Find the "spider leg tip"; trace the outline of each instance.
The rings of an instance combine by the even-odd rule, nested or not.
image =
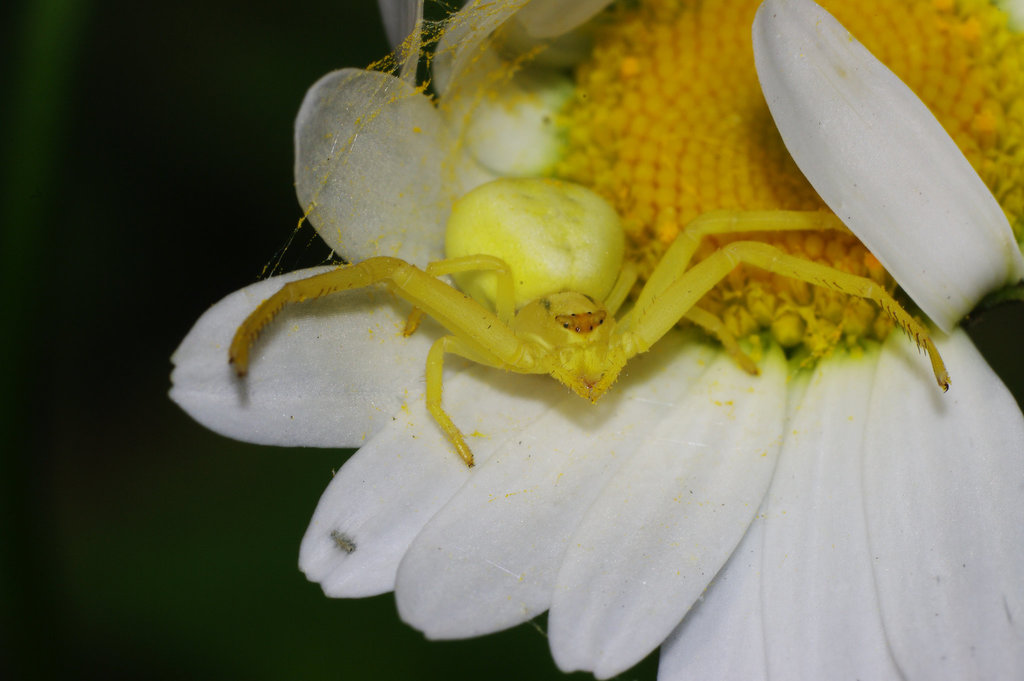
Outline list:
[[[229,356],[229,365],[232,365],[235,371],[236,376],[241,379],[247,375],[247,363],[243,362],[237,362],[235,356]]]

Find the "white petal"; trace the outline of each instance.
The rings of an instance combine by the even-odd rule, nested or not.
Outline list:
[[[351,458],[334,477],[319,502],[301,546],[299,565],[310,580],[320,582],[328,597],[361,597],[393,590],[399,562],[422,527],[472,475],[426,410],[422,397],[409,403],[386,428]],[[445,381],[444,406],[457,425],[470,435],[468,442],[479,465],[550,407],[544,400],[537,397],[537,386],[551,381],[545,377],[524,377],[477,365]]]
[[[468,483],[428,525],[414,543],[399,569],[396,597],[401,617],[433,639],[481,635],[525,621],[548,608],[565,545],[577,524],[605,481],[627,462],[650,424],[664,418],[688,379],[703,372],[706,359],[712,351],[681,334],[672,334],[661,341],[654,351],[633,361],[615,389],[594,406],[554,384],[544,394],[556,396],[548,413],[474,471]]]
[[[821,362],[786,429],[786,438],[764,510],[763,600],[768,677],[780,679],[900,679],[900,675],[887,648],[872,572],[862,498],[863,438],[878,352],[871,352],[865,357],[851,358],[839,356]]]
[[[378,4],[388,40],[393,48],[398,47],[411,34],[422,14],[423,0],[378,0]]]
[[[708,371],[692,383],[670,418],[664,420],[645,438],[640,450],[603,490],[572,537],[558,580],[549,618],[549,636],[556,661],[562,670],[587,669],[604,679],[633,666],[670,634],[732,553],[746,531],[767,490],[781,442],[786,390],[786,368],[781,352],[775,348],[763,364],[761,377],[749,376],[723,354]]]
[[[296,120],[295,141],[296,150],[295,175],[298,198],[321,237],[349,262],[357,262],[378,254],[395,256],[420,265],[443,257],[443,227],[453,197],[444,194],[443,182],[450,144],[439,114],[426,96],[405,82],[383,73],[346,69],[326,75],[309,89]]]
[[[662,645],[658,671],[658,681],[700,681],[708,679],[755,681],[767,681],[760,591],[763,535],[763,523],[758,516],[753,522],[727,563],[715,577],[703,596],[691,609],[683,621]]]
[[[659,681],[674,681],[712,679],[742,679],[748,681],[759,681],[768,679],[763,613],[762,582],[764,543],[764,507],[767,502],[767,494],[750,527],[728,561],[714,578],[704,594],[662,646],[659,667]],[[808,373],[800,373],[790,379],[787,390],[787,407],[786,424],[792,422],[801,405],[810,377]]]
[[[200,423],[219,433],[243,441],[277,445],[335,447],[358,446],[390,420],[401,405],[408,387],[422,384],[426,354],[438,330],[431,324],[407,339],[401,335],[406,313],[387,292],[368,288],[286,307],[265,330],[252,351],[249,374],[240,380],[228,362],[227,350],[238,326],[266,298],[278,290],[283,283],[331,269],[314,268],[268,279],[231,294],[213,306],[199,319],[173,355],[171,398]]]
[[[809,0],[766,0],[759,8],[753,25],[753,43],[758,76],[772,115],[794,160],[826,203],[868,247],[926,314],[947,332],[988,292],[1024,276],[1024,262],[1002,209],[955,144],[918,97],[821,8]]]
[[[423,7],[423,0],[377,0],[386,34],[393,49],[393,57],[398,67],[398,78],[415,88],[417,82],[417,73],[421,58]]]
[[[589,20],[612,2],[611,0],[534,0],[516,15],[516,19],[534,38],[551,38],[565,34]]]
[[[878,368],[870,409],[864,473],[865,503],[872,559],[886,633],[897,664],[908,679],[1024,679],[1024,419],[1012,397],[961,330],[948,339],[935,339],[954,380],[947,395],[936,390],[910,342],[895,333],[886,344]]]

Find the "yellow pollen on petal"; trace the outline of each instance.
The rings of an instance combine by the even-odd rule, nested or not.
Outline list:
[[[591,187],[611,202],[622,217],[630,241],[629,252],[644,279],[673,240],[695,217],[712,210],[828,210],[792,161],[773,122],[759,86],[753,62],[750,27],[760,0],[643,0],[614,6],[597,25],[593,53],[576,71],[577,95],[567,113],[568,151],[556,174]],[[817,0],[923,99],[993,192],[1020,238],[1024,189],[1024,37],[1009,30],[1005,15],[987,0],[865,0],[857,3]],[[702,300],[699,306],[719,317],[733,334],[746,338],[767,332],[784,348],[805,348],[812,357],[827,354],[837,343],[855,347],[862,338],[883,339],[892,327],[891,321],[868,302],[741,266]],[[851,234],[839,232],[792,232],[706,237],[696,255],[699,260],[736,238],[766,241],[789,253],[872,279],[892,291],[896,286],[877,259]]]

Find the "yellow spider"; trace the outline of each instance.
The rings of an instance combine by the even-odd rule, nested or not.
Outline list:
[[[925,328],[911,316],[876,282],[786,253],[766,243],[749,240],[730,242],[690,268],[690,262],[704,236],[713,234],[846,229],[833,214],[821,212],[720,212],[705,213],[690,223],[669,248],[649,278],[631,309],[619,318],[615,317],[636,279],[635,267],[621,265],[621,250],[598,244],[598,252],[618,254],[618,277],[601,301],[577,290],[578,286],[560,284],[517,307],[515,280],[528,289],[536,284],[514,274],[504,258],[483,254],[452,257],[419,268],[395,257],[377,257],[288,284],[261,304],[238,328],[228,354],[240,377],[247,373],[250,350],[262,330],[285,305],[380,283],[414,305],[405,333],[412,334],[425,312],[451,333],[433,343],[426,361],[426,405],[467,466],[473,466],[473,453],[441,404],[444,353],[455,354],[484,365],[525,374],[548,374],[593,403],[611,387],[630,358],[646,351],[685,317],[715,335],[746,372],[757,373],[757,368],[718,318],[695,304],[740,263],[874,301],[928,353],[936,380],[944,391],[950,382],[942,361]],[[604,202],[582,187],[552,180],[499,180],[483,187],[499,198],[486,197],[494,213],[520,210],[516,197],[506,205],[492,206],[511,190],[535,197],[539,191],[547,202],[568,201],[569,209],[578,209],[580,198]],[[458,278],[483,271],[494,274],[493,309],[437,278],[448,273]],[[589,215],[584,208],[581,225],[586,228]],[[450,228],[463,199],[453,209]]]

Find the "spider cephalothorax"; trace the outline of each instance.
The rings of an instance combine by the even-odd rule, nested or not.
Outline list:
[[[609,314],[604,305],[581,293],[566,291],[552,294],[530,302],[518,311],[510,327],[521,338],[535,343],[543,352],[544,373],[548,373],[584,398],[594,402],[610,387],[627,361],[625,354],[615,343],[615,318]]]
[[[421,314],[430,315],[449,331],[429,350],[426,366],[426,405],[468,466],[474,458],[461,433],[441,406],[443,357],[447,352],[495,368],[527,374],[548,374],[592,402],[611,387],[630,358],[644,352],[684,318],[713,333],[744,369],[756,374],[757,368],[719,319],[696,304],[740,263],[873,301],[927,351],[939,386],[948,389],[949,377],[925,328],[905,311],[877,282],[785,253],[776,247],[754,240],[732,241],[691,267],[691,261],[704,235],[846,229],[832,214],[821,212],[788,212],[706,213],[689,224],[661,259],[629,311],[615,317],[636,279],[635,267],[618,263],[611,275],[597,278],[587,270],[583,286],[564,259],[540,252],[534,238],[525,245],[514,241],[524,219],[550,223],[551,242],[557,254],[582,249],[585,262],[597,261],[607,250],[622,252],[621,243],[580,243],[573,239],[579,227],[595,226],[595,231],[614,234],[605,223],[615,215],[600,198],[580,186],[551,180],[501,180],[482,186],[456,204],[449,224],[463,224],[466,206],[475,206],[470,217],[500,231],[512,222],[505,238],[492,239],[498,252],[454,256],[419,268],[395,257],[377,257],[286,285],[263,303],[239,327],[228,354],[240,377],[248,369],[249,351],[261,331],[285,305],[381,282],[415,306],[405,333],[415,332]],[[490,287],[480,286],[479,301],[437,278],[449,274],[458,280],[469,273],[491,277]],[[525,279],[509,262],[526,260],[523,250],[553,265]],[[516,298],[517,281],[534,290],[548,288],[542,295],[522,303]],[[483,195],[491,212],[481,215],[477,199]]]

